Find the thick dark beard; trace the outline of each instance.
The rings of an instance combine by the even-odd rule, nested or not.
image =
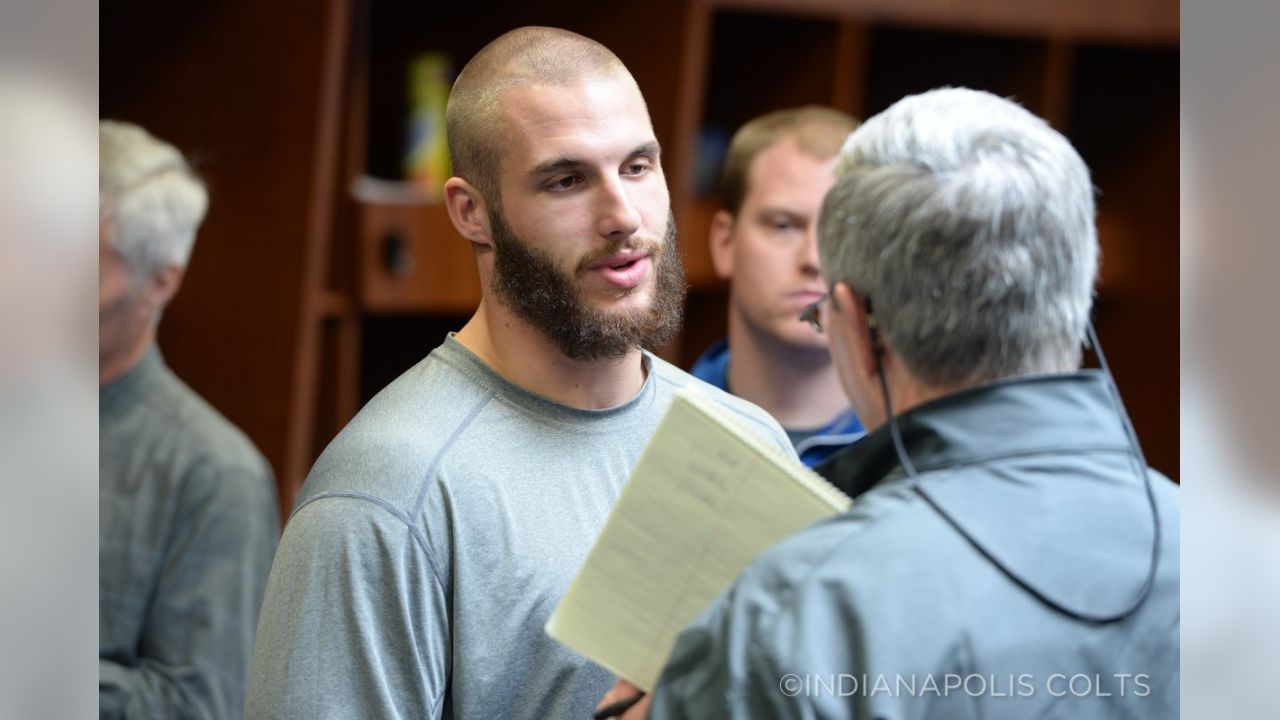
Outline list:
[[[677,245],[674,219],[670,216],[661,248],[650,248],[655,280],[652,299],[648,307],[627,313],[608,313],[595,310],[580,295],[577,278],[561,271],[548,254],[530,246],[511,231],[498,209],[489,212],[495,251],[493,288],[498,300],[553,341],[567,357],[576,360],[617,359],[640,347],[655,348],[671,340],[679,331],[682,321],[687,284]],[[625,248],[636,247],[636,243],[624,241],[593,254],[587,261],[605,258]]]

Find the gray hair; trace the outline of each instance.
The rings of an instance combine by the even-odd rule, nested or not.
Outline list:
[[[172,266],[186,267],[197,231],[206,213],[209,198],[205,187],[178,150],[133,124],[104,120],[99,122],[99,184],[101,216],[107,227],[108,242],[137,274],[156,272]]]
[[[847,139],[836,168],[839,180],[824,199],[819,228],[820,263],[828,285],[845,282],[871,301],[880,331],[909,371],[922,382],[941,387],[970,384],[1023,374],[1077,369],[1098,266],[1093,189],[1085,162],[1063,136],[1014,102],[983,92],[960,88],[944,88],[904,98],[864,124]]]

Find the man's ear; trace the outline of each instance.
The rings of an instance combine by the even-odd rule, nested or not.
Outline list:
[[[463,179],[455,176],[450,178],[444,185],[444,199],[450,219],[458,233],[470,242],[487,247],[493,247],[490,232],[488,211],[483,197],[478,189]]]
[[[714,269],[718,277],[723,280],[731,280],[733,269],[733,242],[734,216],[726,210],[719,210],[713,215],[709,235],[709,247]]]
[[[172,265],[149,276],[146,299],[150,309],[157,311],[161,310],[168,305],[179,289],[185,276],[185,268],[176,265]]]
[[[846,283],[839,282],[832,289],[832,299],[830,303],[830,323],[844,323],[843,331],[849,340],[848,352],[853,364],[853,370],[864,379],[875,381],[879,370],[876,354],[883,352],[879,330],[874,327],[874,319],[868,315],[864,299]]]

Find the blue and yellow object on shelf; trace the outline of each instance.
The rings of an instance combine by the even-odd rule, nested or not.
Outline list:
[[[428,52],[415,57],[409,70],[409,88],[410,112],[407,131],[407,143],[404,168],[406,179],[420,186],[432,200],[439,201],[442,196],[442,185],[450,175],[450,166],[446,135],[445,109],[452,82],[452,63],[449,54],[441,52]]]

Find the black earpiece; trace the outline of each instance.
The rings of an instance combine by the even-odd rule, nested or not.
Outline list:
[[[1068,607],[1017,575],[969,534],[923,487],[916,469],[910,459],[892,403],[881,360],[881,348],[876,325],[869,301],[866,302],[868,326],[875,351],[875,355],[881,390],[888,418],[887,422],[894,448],[912,490],[918,495],[977,551],[1013,582],[1044,604],[1073,619],[1096,624],[1104,624],[1123,620],[1138,610],[1149,596],[1155,583],[1161,545],[1162,529],[1153,489],[1151,477],[1144,455],[1091,321],[1086,324],[1087,336],[1107,382],[1115,409],[1121,420],[1130,446],[1129,456],[1135,473],[1143,484],[1152,520],[1153,535],[1148,570],[1143,584],[1129,605],[1121,611],[1109,614],[1095,614]]]
[[[869,297],[864,299],[864,308],[867,319],[867,324],[871,345],[876,357],[877,364],[879,370],[879,365],[883,351],[883,347],[878,328],[878,323],[875,314],[873,313],[871,300]]]

